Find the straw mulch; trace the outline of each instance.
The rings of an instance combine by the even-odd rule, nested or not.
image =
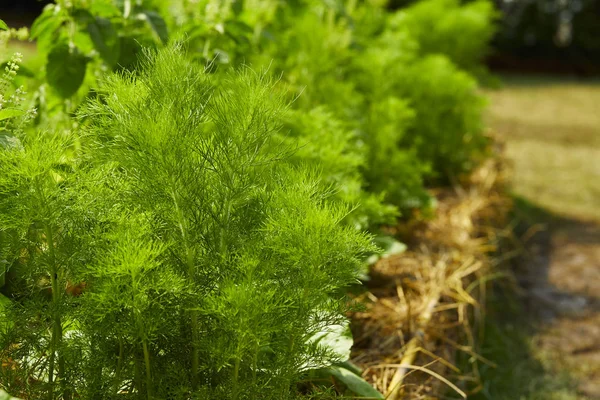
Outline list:
[[[499,246],[510,233],[507,224],[511,204],[505,189],[507,171],[506,164],[499,157],[486,162],[454,189],[442,189],[433,191],[438,203],[434,218],[399,225],[389,231],[408,245],[408,250],[401,254],[382,259],[371,268],[367,292],[356,298],[365,305],[365,309],[352,315],[352,326],[355,339],[352,361],[363,369],[363,376],[390,400],[407,398],[414,399],[461,398],[479,389],[478,368],[482,363],[495,365],[477,354],[476,346],[482,333],[487,283],[494,278],[494,267],[506,254],[500,251]]]

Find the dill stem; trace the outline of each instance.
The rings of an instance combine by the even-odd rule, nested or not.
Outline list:
[[[258,363],[259,346],[257,344],[254,354],[253,358],[253,362],[252,381],[254,385],[256,382],[256,378]]]
[[[235,362],[234,367],[232,380],[233,390],[232,396],[232,400],[236,400],[238,399],[238,395],[239,387],[238,382],[240,363],[240,358],[238,357]]]
[[[178,219],[178,222],[186,255],[186,259],[188,276],[191,281],[195,283],[194,258],[194,254],[188,243],[188,238],[184,215],[180,207],[175,190],[171,189],[171,194]],[[195,390],[198,386],[199,355],[198,340],[198,333],[199,329],[198,318],[198,310],[191,310],[190,312],[192,341],[191,379],[192,387]]]
[[[47,222],[44,225],[50,260],[51,271],[52,301],[52,311],[53,315],[52,322],[52,334],[50,354],[49,365],[49,382],[50,386],[49,393],[49,398],[54,400],[54,374],[56,353],[59,351],[59,347],[62,340],[62,327],[60,315],[57,309],[60,301],[60,294],[58,282],[58,270],[56,262],[53,233],[52,227]],[[58,360],[58,373],[57,377],[61,380],[64,376],[64,359],[59,355]]]
[[[147,340],[143,340],[143,350],[145,367],[146,375],[146,387],[147,399],[150,400],[152,397],[152,387],[151,372],[150,357],[148,349]]]
[[[120,336],[119,341],[119,352],[116,370],[115,377],[115,395],[117,395],[119,390],[119,385],[121,381],[121,374],[123,362],[124,352],[123,340]]]

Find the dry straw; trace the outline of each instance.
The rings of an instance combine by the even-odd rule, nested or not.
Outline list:
[[[458,187],[433,191],[439,203],[434,218],[416,223],[400,225],[389,232],[400,237],[408,237],[408,252],[382,259],[372,268],[368,291],[357,299],[366,305],[366,310],[353,314],[353,324],[356,342],[352,360],[364,370],[363,376],[389,399],[427,399],[438,398],[446,393],[464,398],[480,388],[477,366],[481,363],[494,364],[477,354],[476,344],[482,332],[487,282],[495,277],[493,268],[502,258],[498,247],[510,234],[507,221],[511,205],[505,190],[507,172],[506,163],[499,157],[486,161]],[[465,353],[470,359],[471,370],[462,370],[455,365],[457,352]]]

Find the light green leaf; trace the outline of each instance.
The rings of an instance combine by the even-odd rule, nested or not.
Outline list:
[[[374,239],[374,243],[384,251],[381,253],[371,255],[367,260],[367,264],[374,264],[380,259],[389,257],[393,255],[401,254],[405,252],[408,247],[403,243],[390,236],[379,236]]]
[[[41,15],[35,20],[30,30],[30,40],[31,40],[51,34],[57,29],[58,29],[64,20],[64,15],[55,12],[55,6],[52,4],[45,8]]]
[[[1,109],[0,112],[0,121],[2,121],[11,118],[20,116],[24,114],[24,111],[18,109],[11,108],[7,109]]]
[[[325,370],[342,383],[352,392],[358,397],[376,399],[384,399],[385,397],[361,377],[346,369],[339,366],[331,366]]]
[[[342,325],[331,325],[327,327],[321,332],[313,336],[312,340],[309,340],[327,348],[336,354],[340,360],[347,360],[350,358],[351,348],[353,344],[353,339],[349,327],[349,323],[347,322]]]
[[[357,366],[353,363],[350,361],[348,360],[338,364],[337,365],[350,371],[359,376],[362,374],[362,370]]]
[[[405,244],[395,240],[383,255],[384,258],[393,255],[395,255],[403,253],[406,251],[407,247]]]
[[[118,62],[117,63],[119,67],[126,69],[131,69],[135,66],[139,56],[142,52],[142,48],[139,42],[133,37],[128,37],[119,37],[119,46],[120,50]]]
[[[46,74],[49,85],[60,95],[64,98],[70,97],[75,94],[83,82],[85,76],[88,59],[78,52],[77,48],[70,48],[66,43],[62,43],[52,49],[48,57],[46,68]]]
[[[3,20],[0,20],[0,30],[8,30],[8,26],[7,25]]]
[[[3,390],[0,389],[0,400],[21,400],[17,398],[11,396]]]

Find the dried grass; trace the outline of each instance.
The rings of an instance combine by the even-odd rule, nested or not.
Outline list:
[[[453,398],[462,397],[477,390],[480,385],[477,368],[480,363],[494,364],[476,353],[477,336],[482,333],[487,281],[493,278],[493,266],[505,255],[499,254],[499,246],[510,233],[507,222],[512,203],[506,194],[505,185],[508,170],[503,159],[499,156],[484,163],[458,187],[433,191],[439,206],[431,220],[397,226],[388,233],[411,238],[406,253],[381,259],[370,271],[371,280],[368,284],[368,292],[356,298],[365,305],[365,310],[354,314],[352,318],[355,341],[352,361],[364,370],[363,376],[389,399],[433,399],[452,394]],[[465,353],[470,359],[472,368],[466,372],[455,365],[457,352]]]

